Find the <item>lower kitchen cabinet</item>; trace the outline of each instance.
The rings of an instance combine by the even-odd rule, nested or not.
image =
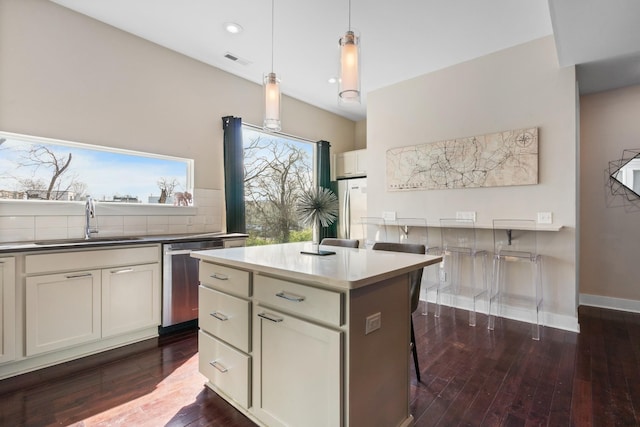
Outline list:
[[[342,426],[342,332],[284,314],[275,310],[258,307],[254,316],[253,343],[254,347],[253,396],[253,407],[250,411],[269,426]]]
[[[24,318],[23,334],[15,340],[24,351],[16,355],[15,363],[0,368],[0,378],[29,370],[93,353],[136,341],[157,336],[161,307],[160,249],[159,244],[124,248],[35,252],[24,255],[24,308],[14,314],[17,319]],[[16,295],[17,307],[21,303]]]
[[[13,257],[0,258],[0,354],[0,364],[5,362],[12,361],[15,356],[15,334],[16,330],[15,317],[15,261]]]
[[[25,302],[26,316],[26,355],[30,356],[79,344],[99,339],[101,335],[101,270],[92,270],[69,273],[55,274],[26,277],[26,298]]]
[[[107,337],[142,328],[157,326],[160,322],[161,289],[160,270],[159,264],[135,265],[102,270],[102,338]]]
[[[212,386],[218,391],[222,393],[246,410],[250,405],[250,387],[251,357],[248,355],[224,343],[224,342],[201,330],[199,334],[199,371],[206,376]]]

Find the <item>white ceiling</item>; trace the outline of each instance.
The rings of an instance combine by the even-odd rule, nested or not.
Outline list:
[[[631,85],[640,84],[640,0],[549,0],[550,11],[560,66],[577,65],[576,69],[581,94],[592,93]]]
[[[640,4],[637,0],[548,0],[458,0],[397,0],[393,1],[351,0],[351,26],[361,33],[361,76],[362,104],[346,107],[337,105],[337,84],[329,84],[328,79],[337,75],[339,54],[338,40],[348,28],[349,0],[275,0],[273,69],[282,81],[281,86],[284,94],[353,120],[366,118],[366,93],[389,85],[551,34],[555,32],[569,42],[562,44],[557,40],[561,66],[584,62],[588,54],[573,55],[583,37],[574,31],[572,14],[586,3],[608,4],[617,2]],[[271,71],[271,1],[265,0],[50,0],[61,5],[158,44],[261,85],[263,73]],[[223,30],[226,22],[236,22],[245,29],[241,34],[232,35]],[[605,61],[609,52],[606,42],[597,44]],[[589,9],[586,14],[595,19],[603,18],[601,11]],[[246,61],[244,65],[225,58],[227,52]],[[621,14],[605,13],[604,18],[616,18]],[[636,39],[632,47],[640,49]],[[634,13],[630,18],[637,18],[640,13]]]

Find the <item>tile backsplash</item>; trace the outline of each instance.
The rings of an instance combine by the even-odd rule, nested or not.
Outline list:
[[[128,207],[123,215],[119,215],[114,205],[109,205],[109,215],[101,214],[101,207],[98,201],[96,209],[96,218],[91,219],[91,228],[98,228],[98,237],[160,235],[171,234],[217,232],[223,230],[222,224],[223,194],[222,190],[200,189],[194,189],[194,198],[195,215],[174,215],[175,210],[170,210],[169,214],[139,215],[131,215],[132,207]],[[4,215],[0,209],[0,242],[30,241],[35,240],[74,238],[84,238],[85,215],[48,215],[45,208],[42,215],[31,212],[17,216],[13,211],[11,215]]]

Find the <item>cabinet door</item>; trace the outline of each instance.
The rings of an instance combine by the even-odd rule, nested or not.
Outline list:
[[[147,264],[102,270],[102,336],[106,337],[148,327],[160,325],[160,273],[159,264]]]
[[[346,177],[354,175],[356,171],[357,167],[357,158],[356,153],[352,152],[346,152],[342,153],[338,153],[336,156],[336,177]]]
[[[359,175],[366,175],[367,171],[367,151],[365,150],[357,150],[356,153],[356,173]]]
[[[100,301],[100,270],[26,277],[26,355],[30,356],[79,344],[99,339],[101,334]]]
[[[258,306],[254,318],[253,406],[251,411],[268,426],[318,426],[331,427],[342,426],[342,336],[341,332],[298,319],[273,310],[266,309]]]
[[[366,150],[355,150],[336,154],[335,161],[335,175],[337,178],[344,177],[349,177],[366,176],[367,170]]]
[[[0,351],[0,364],[15,359],[15,333],[16,327],[15,320],[15,260],[8,257],[6,258],[0,258]]]

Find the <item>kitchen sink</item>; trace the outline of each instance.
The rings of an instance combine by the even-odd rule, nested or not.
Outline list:
[[[86,239],[82,238],[76,239],[55,239],[49,240],[35,241],[34,244],[43,246],[48,245],[80,244],[81,243],[89,244],[93,243],[110,242],[123,241],[140,240],[140,237],[125,237],[121,236],[117,237],[116,236],[112,237],[101,237]]]

